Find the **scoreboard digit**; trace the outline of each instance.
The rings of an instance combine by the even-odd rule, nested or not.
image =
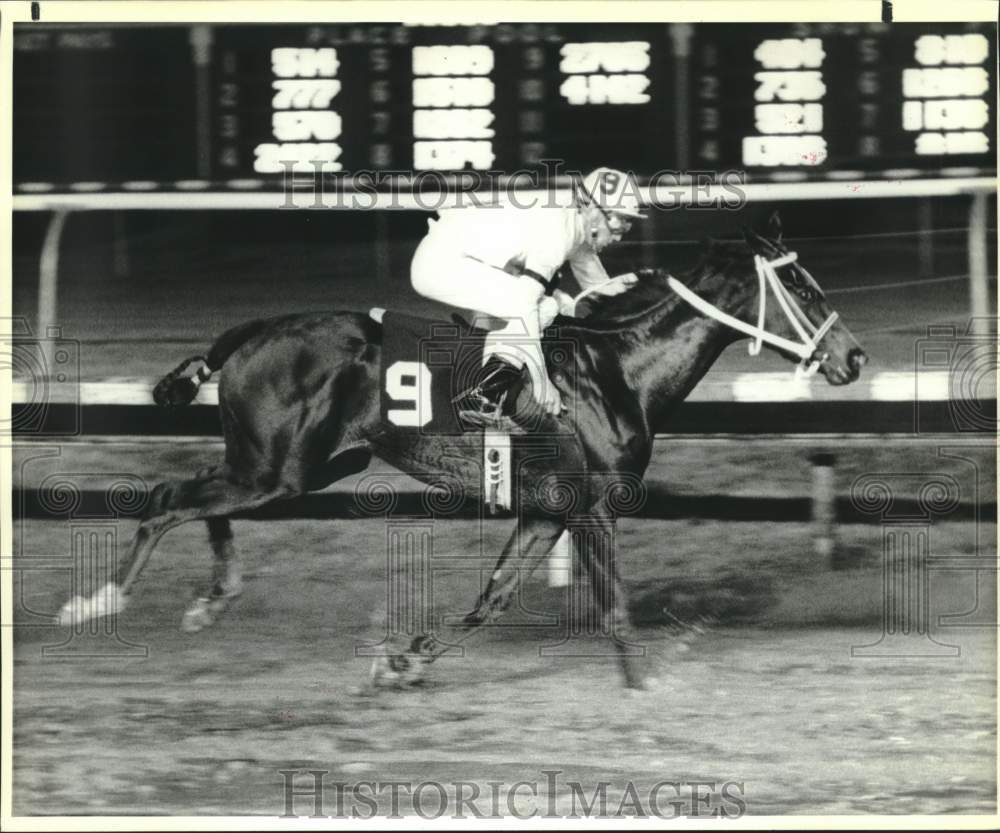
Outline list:
[[[547,117],[549,126],[548,153],[555,158],[564,159],[570,168],[586,169],[602,165],[640,170],[648,174],[662,167],[670,167],[675,155],[675,132],[670,126],[672,111],[669,92],[664,88],[669,61],[666,25],[589,27],[562,27],[563,41],[552,49],[552,68],[548,83],[552,102]]]
[[[254,170],[261,173],[276,173],[282,170],[280,160],[292,159],[297,171],[309,166],[312,159],[322,159],[335,171],[342,170],[340,140],[343,130],[342,118],[333,99],[339,95],[342,85],[337,75],[340,66],[336,48],[315,48],[279,47],[271,50],[272,73],[275,79],[270,83],[273,90],[271,124],[273,141],[260,143],[254,149]]]
[[[692,128],[697,164],[703,167],[730,166],[747,170],[749,179],[837,177],[848,178],[883,172],[898,176],[995,169],[996,27],[976,24],[778,24],[735,27],[697,26],[692,51],[695,72],[691,94],[695,107]]]
[[[652,38],[647,27],[601,27],[526,24],[516,27],[368,27],[227,27],[216,34],[217,109],[217,157],[221,176],[275,175],[291,166],[293,173],[312,173],[319,159],[327,172],[391,169],[408,171],[516,170],[539,165],[543,158],[563,158],[569,166],[586,167],[601,164],[653,167],[672,155],[673,132],[668,129],[669,108],[662,106],[666,27],[658,26]]]
[[[946,35],[930,34],[919,36],[914,43],[913,65],[902,70],[902,90],[903,96],[902,127],[914,135],[916,154],[923,156],[981,154],[989,151],[990,102],[992,98],[987,67],[996,65],[996,56],[991,61],[990,44],[986,36],[980,33]]]
[[[321,160],[324,170],[335,173],[346,169],[344,164],[360,168],[364,161],[345,157],[345,143],[363,129],[356,109],[349,103],[364,93],[365,57],[359,50],[312,43],[301,27],[292,37],[271,27],[219,27],[215,35],[214,81],[215,129],[213,154],[217,179],[282,175],[289,166],[292,173],[311,173],[316,169],[312,160]]]
[[[742,161],[748,167],[767,167],[823,164],[827,156],[827,144],[823,136],[824,116],[823,100],[827,92],[822,69],[826,55],[820,38],[766,38],[755,47],[753,57],[758,69],[753,75],[756,86],[754,93],[754,132],[742,140]]]
[[[26,190],[141,180],[143,187],[172,187],[185,178],[220,187],[281,188],[286,173],[308,178],[318,173],[538,170],[546,159],[562,160],[569,170],[607,165],[636,171],[642,179],[662,170],[745,171],[749,180],[971,175],[995,171],[997,29],[987,24],[549,24],[414,26],[400,24],[216,25],[198,35],[188,26],[61,27],[17,24],[14,42],[14,174],[16,187]]]
[[[493,79],[496,62],[494,51],[488,44],[436,45],[414,45],[412,52],[412,167],[416,170],[461,170],[467,168],[478,170],[493,170],[496,159],[494,140],[496,136],[495,119],[496,84]]]

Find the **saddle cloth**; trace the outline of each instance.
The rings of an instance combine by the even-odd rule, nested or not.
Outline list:
[[[403,313],[378,310],[383,328],[380,379],[380,416],[383,423],[396,429],[419,431],[423,434],[461,434],[471,429],[458,416],[471,407],[466,395],[479,383],[488,331],[466,323],[457,317],[451,322],[430,320]],[[558,330],[550,329],[544,335],[542,344],[549,376],[560,385],[566,402],[566,392],[576,390],[576,345],[573,340],[560,337]],[[525,414],[514,418],[521,430],[532,434],[536,429],[561,431],[570,430],[569,426],[554,426],[551,421],[545,425]]]
[[[469,392],[479,380],[487,331],[463,323],[428,320],[403,313],[386,311],[380,314],[383,334],[380,379],[380,417],[383,425],[393,430],[442,435],[474,434],[481,438],[483,500],[495,511],[499,508],[510,508],[512,489],[511,459],[516,453],[519,436],[531,433],[531,426],[509,421],[511,433],[490,425],[465,424],[459,414],[470,407]],[[573,348],[556,337],[548,337],[543,345],[551,372],[559,372],[573,384]],[[560,430],[572,430],[568,424]]]
[[[459,418],[459,395],[475,385],[482,363],[484,342],[487,331],[454,323],[424,319],[398,312],[386,311],[382,319],[383,329],[382,360],[380,381],[382,422],[397,429],[409,429],[425,434],[461,434],[467,430]]]

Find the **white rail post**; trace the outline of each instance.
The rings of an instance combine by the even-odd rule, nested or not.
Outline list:
[[[573,543],[571,531],[566,528],[549,553],[548,587],[564,587],[571,584],[573,571]]]
[[[54,212],[47,229],[41,252],[39,274],[37,336],[40,340],[44,373],[48,376],[53,365],[52,342],[51,336],[55,335],[57,308],[59,250],[63,228],[70,212],[66,209],[61,209]]]
[[[812,454],[810,458],[812,465],[812,513],[814,546],[817,555],[828,561],[830,567],[835,567],[836,534],[835,523],[834,467],[835,456],[829,452],[823,451]]]
[[[970,301],[972,322],[981,321],[992,317],[989,302],[989,291],[987,271],[988,258],[987,239],[987,195],[984,191],[972,194],[969,217],[968,238],[968,254],[970,285]]]

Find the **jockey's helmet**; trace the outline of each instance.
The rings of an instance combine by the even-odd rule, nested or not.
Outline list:
[[[591,172],[583,179],[581,196],[585,203],[590,203],[598,206],[605,212],[623,215],[627,217],[643,219],[647,216],[641,213],[636,183],[632,176],[611,168],[601,167]]]

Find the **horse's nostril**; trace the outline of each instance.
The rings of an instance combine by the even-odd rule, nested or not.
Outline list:
[[[861,350],[856,348],[851,350],[848,356],[848,363],[851,369],[856,372],[860,370],[867,362],[867,355]]]

